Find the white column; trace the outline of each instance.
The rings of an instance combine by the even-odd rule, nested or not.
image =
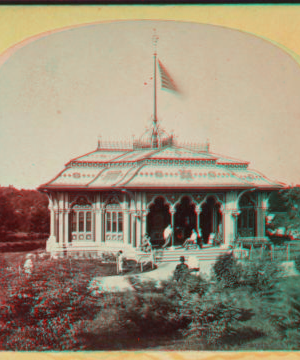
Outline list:
[[[46,251],[49,252],[53,251],[55,249],[56,245],[56,241],[57,239],[55,231],[56,229],[55,222],[56,224],[56,216],[55,209],[56,205],[54,202],[54,194],[47,194],[49,201],[49,205],[48,207],[50,211],[50,235],[46,243]]]
[[[56,243],[59,243],[59,210],[57,209],[54,210],[55,222],[55,233]]]
[[[169,209],[171,216],[171,222],[172,234],[171,245],[171,249],[174,249],[174,245],[175,231],[175,223],[174,218],[176,210],[175,211],[175,206],[173,205],[174,206],[170,206],[170,211]]]
[[[238,200],[236,191],[230,191],[226,193],[225,200],[225,208],[223,211],[223,228],[224,244],[228,246],[229,245],[233,243],[236,238],[237,222],[237,217],[239,213],[237,209],[237,202]]]
[[[103,210],[101,209],[96,209],[95,220],[95,241],[97,244],[101,244],[102,236],[102,229],[103,223],[102,225],[103,219],[102,220],[103,214]]]
[[[265,232],[265,222],[266,214],[268,209],[269,201],[269,195],[266,193],[257,193],[257,197],[256,218],[256,236],[262,238],[266,237]]]
[[[64,239],[65,245],[68,246],[70,241],[69,224],[69,218],[70,210],[68,209],[64,211],[64,232],[65,230]]]
[[[130,246],[130,230],[131,226],[130,219],[130,201],[131,203],[130,197],[131,195],[127,193],[124,193],[123,196],[123,202],[122,206],[123,210],[123,242],[125,246]]]
[[[106,212],[105,208],[102,208],[101,219],[101,241],[102,245],[105,244],[105,239],[106,223]]]
[[[136,216],[136,247],[140,247],[141,246],[142,234],[142,193],[138,192],[135,196],[135,200]]]
[[[58,210],[59,228],[58,230],[59,234],[59,247],[61,247],[61,249],[64,245],[64,202],[63,193],[59,193],[58,196]]]
[[[223,228],[224,243],[225,245],[229,245],[234,241],[236,234],[236,228],[235,219],[233,215],[233,211],[231,210],[225,210],[223,211],[224,221],[224,230]]]
[[[59,243],[60,247],[63,247],[64,243],[64,216],[63,209],[59,209],[58,211],[59,223],[59,230],[58,228],[59,234]]]
[[[136,248],[136,215],[135,211],[131,211],[131,217],[130,215],[131,219],[131,244],[133,248]]]
[[[52,197],[51,193],[48,197],[49,199],[49,205],[48,207],[50,211],[50,234],[49,241],[52,242],[56,242],[55,229],[55,215],[54,206],[52,198]]]
[[[141,224],[142,230],[141,228],[142,238],[145,235],[146,231],[146,222],[147,216],[149,212],[149,211],[146,210],[142,212],[141,216],[142,216]]]
[[[63,194],[64,208],[64,245],[66,248],[69,244],[69,212],[70,214],[69,204],[68,197],[69,199],[68,193],[64,193],[66,194]]]
[[[123,228],[124,240],[124,244],[129,246],[130,244],[130,214],[128,209],[125,209],[123,212],[124,216],[123,217]]]
[[[136,222],[136,247],[140,247],[141,246],[142,230],[142,225],[141,227],[142,219],[141,221],[142,216],[141,211],[137,211]]]
[[[102,212],[101,203],[100,194],[97,194],[96,197],[95,216],[95,242],[98,244],[96,245],[101,245],[102,225]]]

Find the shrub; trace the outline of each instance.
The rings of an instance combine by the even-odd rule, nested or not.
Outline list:
[[[83,337],[90,341],[88,348],[99,349],[121,349],[128,346],[126,339],[130,342],[139,339],[145,338],[158,339],[167,334],[169,335],[173,333],[182,326],[181,319],[177,311],[177,307],[173,301],[165,296],[161,293],[144,292],[131,292],[119,293],[102,294],[102,307],[95,319],[87,323],[83,331]]]
[[[178,317],[176,304],[170,299],[166,298],[163,294],[149,292],[147,293],[128,293],[124,299],[125,307],[125,314],[127,321],[132,324],[136,332],[140,334],[163,334],[168,331],[173,331],[178,328],[181,319]]]
[[[116,261],[116,255],[114,253],[110,252],[104,252],[102,253],[101,254],[101,261],[105,263],[115,263]]]
[[[269,321],[273,327],[277,336],[278,336],[282,339],[287,339],[291,340],[296,334],[298,331],[298,339],[300,336],[299,328],[300,324],[300,310],[299,291],[297,291],[292,294],[288,295],[282,292],[277,294],[277,301],[266,309],[266,313],[268,317]]]
[[[186,274],[184,277],[183,281],[180,283],[181,287],[182,290],[192,294],[198,294],[198,296],[202,297],[206,292],[208,290],[209,286],[208,282],[204,280],[201,276],[192,274]]]
[[[74,326],[77,321],[83,318],[88,319],[92,319],[97,312],[99,307],[97,302],[86,290],[89,279],[85,274],[70,268],[72,264],[66,260],[62,260],[57,262],[45,272],[43,262],[35,263],[35,267],[31,276],[15,276],[10,283],[8,289],[7,307],[0,309],[1,313],[1,317],[5,316],[9,323],[1,337],[2,349],[13,350],[60,350],[76,348],[80,349],[79,329]],[[26,341],[23,339],[26,335]]]
[[[225,288],[234,288],[239,286],[242,270],[241,266],[234,257],[232,253],[219,256],[213,267],[213,271],[218,282],[222,283]]]
[[[68,350],[76,348],[80,350],[80,344],[72,325],[72,321],[69,314],[61,314],[61,315],[51,319],[45,319],[41,320],[34,325],[24,325],[17,327],[14,331],[10,333],[6,340],[6,344],[5,349],[10,350]]]
[[[160,292],[161,290],[161,288],[160,281],[152,280],[153,279],[145,280],[144,280],[137,276],[129,276],[128,279],[130,283],[135,290],[139,292]]]
[[[299,271],[300,271],[300,256],[297,256],[294,261],[296,269]]]
[[[278,279],[282,271],[279,267],[277,262],[273,261],[273,262],[262,260],[256,260],[256,261],[245,263],[243,267],[243,283],[246,285],[251,287],[253,291],[257,293],[262,296],[267,296],[277,291],[276,287],[278,282]]]
[[[190,338],[196,338],[206,346],[213,345],[217,345],[221,338],[235,333],[234,324],[237,323],[241,316],[241,310],[228,302],[216,301],[207,301],[199,302],[199,301],[192,304],[190,303],[188,308],[190,321],[186,329],[183,330],[183,336]]]

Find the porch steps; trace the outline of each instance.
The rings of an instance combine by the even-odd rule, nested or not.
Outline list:
[[[156,250],[155,258],[155,262],[158,264],[172,262],[179,262],[180,256],[184,256],[187,261],[191,256],[195,258],[199,261],[210,261],[217,260],[218,256],[223,255],[232,251],[231,249],[226,248],[210,247],[205,248],[192,250],[186,250],[183,248],[176,249],[172,249]],[[136,254],[140,261],[144,261],[151,260],[151,254],[142,253],[141,251]]]

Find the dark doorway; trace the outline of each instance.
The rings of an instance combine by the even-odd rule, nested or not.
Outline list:
[[[219,230],[219,227],[222,223],[222,215],[220,209],[220,204],[217,203],[215,198],[210,196],[202,206],[202,210],[200,216],[200,227],[202,231],[203,242],[207,244],[210,234],[213,233],[217,234]]]
[[[169,212],[169,205],[165,201],[163,197],[159,197],[155,199],[154,204],[150,205],[149,209],[150,211],[147,217],[147,232],[151,239],[152,245],[156,246],[160,246],[164,244],[164,240],[163,235],[164,230],[171,222],[171,216]]]
[[[180,202],[180,203],[176,205],[176,209],[174,221],[175,232],[174,241],[175,245],[182,245],[185,240],[190,236],[193,229],[196,229],[196,220],[195,205],[191,201],[189,197],[183,197]]]

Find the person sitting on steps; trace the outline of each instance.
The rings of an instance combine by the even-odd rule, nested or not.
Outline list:
[[[187,249],[187,251],[190,247],[197,248],[198,248],[197,241],[198,235],[195,229],[193,229],[190,237],[186,239],[185,243],[184,241],[183,247]]]
[[[143,235],[141,250],[144,252],[151,252],[152,245],[151,244],[151,239],[150,237],[146,232],[144,236]]]

